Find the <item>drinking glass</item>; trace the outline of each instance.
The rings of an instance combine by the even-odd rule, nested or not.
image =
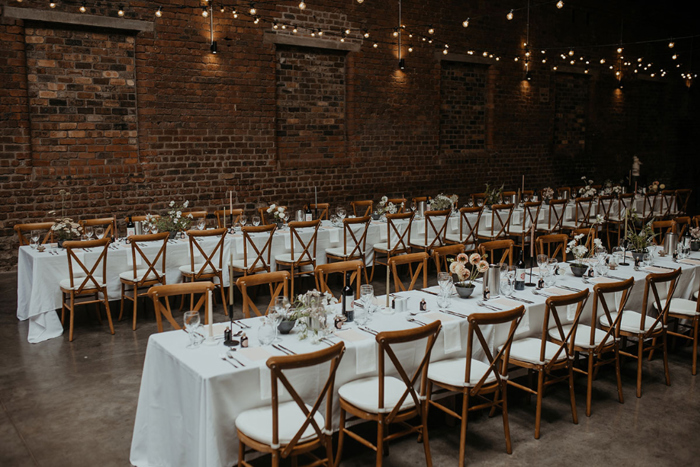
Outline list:
[[[599,262],[603,260],[607,255],[607,251],[605,247],[599,247],[595,249],[595,255]]]
[[[38,247],[38,241],[36,240],[32,237],[31,239],[30,237],[30,247],[33,249],[37,249]]]
[[[32,248],[36,249],[38,246],[39,241],[40,237],[40,231],[38,230],[31,230],[30,236],[31,244]]]
[[[344,207],[340,206],[336,208],[336,213],[341,222],[346,216],[346,211]]]
[[[265,317],[257,331],[258,340],[261,346],[270,345],[275,339],[275,327],[272,319]]]
[[[92,226],[86,226],[85,229],[85,234],[88,240],[92,240],[92,238],[94,234],[94,230]]]
[[[505,296],[508,297],[512,297],[513,295],[513,285],[509,279],[507,275],[501,277],[500,286],[500,293]]]
[[[206,219],[204,218],[198,218],[197,221],[197,229],[201,231],[202,230],[204,230],[206,226]]]
[[[252,218],[252,222],[253,226],[259,226],[261,222],[261,219],[259,215],[253,215]]]
[[[649,253],[645,253],[642,258],[642,261],[643,267],[647,267],[651,266],[653,261],[652,259],[652,255]]]
[[[448,308],[451,302],[452,288],[453,281],[451,274],[447,272],[438,272],[438,283],[440,287],[440,293],[438,297],[438,304],[441,309]]]
[[[544,254],[538,254],[537,257],[537,261],[539,273],[539,275],[541,278],[543,274],[543,270],[547,265],[549,260],[548,255]]]
[[[417,210],[417,205],[415,201],[412,201],[410,207],[411,211],[414,212]]]
[[[247,221],[247,217],[245,214],[241,214],[239,217],[239,222],[241,226],[241,227],[245,226],[245,225]]]
[[[184,315],[184,323],[183,329],[189,334],[190,342],[186,348],[191,349],[197,348],[204,339],[203,335],[201,331],[202,327],[199,312],[195,311],[187,311]]]
[[[439,271],[437,280],[440,287],[443,291],[448,288],[448,286],[452,284],[452,277],[450,273],[448,272],[440,272]]]
[[[550,277],[549,278],[552,286],[556,283],[556,273],[558,266],[558,260],[555,258],[551,258],[548,260],[548,264],[547,268],[550,273]],[[547,281],[545,278],[545,282]]]
[[[283,319],[287,314],[290,305],[289,301],[286,296],[279,296],[275,298],[274,307],[274,312],[270,315],[274,322],[275,328],[275,337],[274,342],[280,342],[281,338],[279,337],[278,328],[280,324]]]
[[[100,226],[95,228],[94,232],[97,239],[101,239],[103,238],[105,234],[105,230],[104,227]]]
[[[374,293],[374,289],[372,285],[368,284],[361,285],[360,293],[361,291],[361,299],[369,320],[370,319],[370,315],[373,311]]]

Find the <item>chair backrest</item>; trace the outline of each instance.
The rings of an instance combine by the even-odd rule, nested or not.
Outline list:
[[[634,204],[634,199],[635,193],[626,193],[619,195],[618,200],[618,206],[617,211],[618,212],[614,213],[618,220],[623,220],[628,210],[632,208]]]
[[[429,249],[443,245],[443,241],[447,227],[448,219],[452,209],[445,209],[447,210],[435,211],[426,211],[424,214],[425,229],[424,227],[424,245]]]
[[[523,206],[524,215],[523,222],[523,233],[528,232],[532,229],[536,229],[538,219],[542,203],[541,201],[534,202],[530,201],[524,203]]]
[[[77,296],[85,291],[97,289],[106,291],[106,282],[107,254],[110,242],[108,238],[84,241],[65,241],[62,246],[66,249],[68,261],[70,285]],[[86,249],[91,248],[101,249],[100,255],[91,267],[85,263],[75,254],[74,250]],[[97,274],[101,274],[101,277],[96,277]],[[79,285],[75,286],[78,281]]]
[[[363,217],[371,215],[373,210],[373,200],[362,200],[360,201],[352,201],[351,206],[353,210],[354,215],[359,217]]]
[[[387,249],[391,255],[410,251],[409,243],[410,239],[411,229],[415,214],[414,212],[404,212],[406,213],[386,214],[387,224]],[[402,233],[396,221],[404,220],[408,219],[408,224]]]
[[[319,265],[317,265],[314,272],[315,274],[316,289],[323,293],[326,292],[333,294],[328,284],[328,279],[331,274],[337,273],[342,274],[342,282],[344,287],[346,284],[346,273],[351,273],[350,278],[350,285],[354,279],[355,285],[356,298],[360,299],[361,272],[364,263],[360,260],[353,260],[351,261],[341,261]],[[341,300],[343,296],[339,296],[338,299]]]
[[[261,220],[261,224],[263,225],[267,225],[273,223],[275,223],[274,218],[272,214],[268,214],[267,211],[269,209],[269,205],[268,207],[259,207],[258,210]],[[286,212],[286,206],[276,206],[276,208],[283,208]]]
[[[480,192],[482,193],[473,193],[470,195],[474,206],[481,207],[482,208],[486,198],[486,193],[484,192]]]
[[[189,217],[192,219],[206,218],[208,214],[206,210],[202,210],[204,211],[191,211],[182,213],[183,217]]]
[[[664,244],[666,234],[671,232],[673,233],[677,233],[677,229],[675,221],[671,220],[665,220],[661,221],[652,221],[652,231],[656,234],[652,239],[654,244],[663,246]]]
[[[477,242],[477,238],[478,230],[483,212],[483,207],[475,206],[473,207],[463,207],[459,209],[460,216],[459,235],[459,241],[465,245],[475,245]],[[469,218],[476,214],[477,218],[473,221]],[[445,230],[445,236],[447,233]]]
[[[642,211],[640,215],[641,219],[647,220],[653,217],[655,213],[655,208],[657,193],[649,191],[643,196]]]
[[[363,257],[365,253],[367,234],[371,217],[368,215],[363,217],[349,218],[343,219],[343,250],[345,256],[352,257]]]
[[[666,325],[667,317],[675,290],[679,279],[682,272],[680,266],[678,269],[665,273],[656,273],[648,274],[646,278],[642,307],[640,311],[641,316],[640,327],[640,331],[648,328],[645,334],[647,335],[658,332],[662,327]],[[659,294],[658,285],[668,283],[667,290],[665,306],[661,306],[661,298]],[[658,311],[658,315],[655,319],[646,314],[651,303],[650,299],[654,302]],[[646,327],[645,322],[650,319],[654,319],[651,326]]]
[[[316,204],[312,203],[309,206],[312,211],[314,211],[314,217],[318,219],[325,220],[329,220],[329,215],[330,203],[320,203]]]
[[[223,260],[224,241],[227,231],[224,227],[219,229],[214,229],[201,231],[197,230],[189,230],[188,232],[191,270],[195,275],[195,280],[197,280],[202,276],[206,276],[214,273],[218,273],[222,270]],[[207,253],[207,249],[203,248],[200,242],[211,237],[220,237],[214,248]],[[195,247],[201,257],[203,262],[198,270],[195,269],[195,264],[197,260],[195,253]]]
[[[680,216],[682,217],[677,217],[672,220],[676,223],[676,233],[678,234],[678,238],[682,238],[688,228],[690,228],[691,222],[691,218],[688,216]]]
[[[468,319],[469,325],[466,355],[465,382],[471,386],[470,395],[477,395],[491,374],[495,377],[495,385],[499,386],[502,382],[502,377],[507,371],[511,346],[515,333],[524,315],[525,309],[523,305],[513,309],[494,313],[474,313],[469,315]],[[492,347],[489,345],[482,329],[486,326],[495,326],[510,323],[507,339],[495,356],[491,352]],[[483,354],[486,358],[489,366],[475,386],[470,384],[471,379],[471,369],[473,356]],[[480,351],[474,352],[475,341],[479,343]]]
[[[578,243],[584,245],[591,252],[594,245],[594,241],[597,237],[597,229],[588,227],[589,228],[585,228],[575,229],[570,232],[569,238],[572,239],[578,235],[583,235],[586,241]]]
[[[568,200],[571,197],[572,191],[571,187],[567,186],[563,186],[556,189],[557,195],[561,198],[563,197],[564,200]]]
[[[239,220],[240,215],[244,213],[242,208],[236,208],[234,209],[228,209],[216,210],[215,212],[217,223],[218,228],[230,227],[237,224]],[[261,223],[263,218],[261,216]]]
[[[615,197],[611,195],[603,195],[598,197],[597,211],[594,210],[594,212],[603,217],[606,222],[610,217],[612,209],[615,203]]]
[[[294,262],[298,264],[307,263],[313,263],[316,257],[317,235],[321,221],[318,219],[310,221],[293,221],[288,223],[290,230],[291,257]],[[314,228],[313,235],[305,242],[298,230],[304,228]],[[298,255],[295,255],[295,244],[297,251]]]
[[[138,282],[137,286],[141,286],[144,283],[158,281],[165,284],[166,249],[169,236],[169,232],[162,232],[155,234],[133,235],[128,238],[131,248],[133,280],[135,281],[138,277],[138,270],[147,269]],[[155,255],[148,255],[138,243],[151,243],[162,242],[158,251]],[[139,266],[139,260],[146,264]]]
[[[208,281],[180,283],[162,285],[157,285],[150,288],[147,293],[153,301],[158,328],[158,332],[163,332],[161,313],[170,322],[174,329],[181,329],[181,326],[177,323],[173,317],[168,297],[175,296],[179,297],[185,295],[198,294],[202,295],[195,305],[193,306],[192,311],[199,311],[203,305],[205,308],[205,316],[207,316],[209,304],[208,293],[212,293],[215,289],[215,284]]]
[[[693,217],[693,221],[695,225],[695,227],[700,227],[700,215],[696,215]]]
[[[429,198],[428,196],[420,196],[418,197],[413,197],[412,200],[413,203],[416,203],[416,207],[420,202],[428,203],[427,202]]]
[[[440,247],[434,248],[432,254],[438,273],[440,273],[443,266],[445,271],[449,272],[449,266],[447,260],[448,256],[456,256],[461,253],[465,253],[465,248],[464,244],[460,244],[448,245]]]
[[[17,224],[13,227],[17,234],[19,241],[19,246],[30,245],[30,237],[25,236],[28,232],[31,236],[31,230],[39,230],[46,231],[42,238],[40,240],[40,244],[53,243],[53,233],[52,228],[55,222],[43,222],[39,223]]]
[[[143,222],[149,219],[149,218],[153,221],[161,217],[159,216],[161,215],[153,214],[155,215],[148,214],[146,215],[138,215],[130,216],[133,223],[134,222]],[[124,222],[128,222],[128,218],[126,218]]]
[[[515,191],[503,191],[501,194],[501,203],[504,204],[515,204],[516,202],[517,192]]]
[[[606,317],[608,330],[596,348],[598,351],[611,344],[613,340],[619,338],[623,312],[630,296],[631,291],[634,285],[634,278],[632,277],[622,282],[606,283],[596,284],[593,289],[594,295],[594,301],[592,309],[590,325],[591,330],[589,341],[589,346],[594,346],[596,341],[596,333],[599,315],[601,314],[600,307]],[[609,307],[606,296],[612,296],[613,304],[618,296],[620,301],[616,304],[617,315],[615,320],[612,319],[612,314]]]
[[[546,225],[543,223],[539,225],[539,229],[551,233],[557,232],[561,231],[565,213],[567,201],[566,199],[556,200],[553,199],[549,201],[548,216]]]
[[[659,203],[658,207],[655,210],[655,215],[663,217],[670,217],[674,208],[676,204],[676,190],[662,190],[658,195],[657,199]]]
[[[677,189],[676,192],[676,212],[683,214],[687,214],[689,200],[692,193],[692,189]]]
[[[483,257],[487,255],[489,263],[494,264],[504,263],[507,261],[509,265],[513,265],[513,249],[515,242],[512,240],[509,239],[505,240],[498,240],[481,243],[478,248],[479,254]],[[500,260],[496,261],[496,253],[502,251],[502,254]]]
[[[509,235],[510,222],[515,204],[495,204],[491,206],[491,218],[490,237],[495,238],[504,237]]]
[[[247,319],[251,316],[250,312],[251,308],[257,316],[267,315],[269,309],[273,307],[275,300],[282,292],[283,296],[288,296],[288,287],[290,275],[289,271],[275,271],[277,272],[262,273],[239,277],[235,282],[242,295],[243,299],[242,312]],[[271,299],[264,313],[262,314],[248,294],[248,288],[258,285],[269,285],[270,291]]]
[[[270,272],[271,250],[272,240],[276,227],[275,223],[270,225],[250,226],[246,226],[242,227],[244,248],[243,249],[245,274],[250,274],[262,271]],[[256,245],[251,235],[254,233],[260,234],[267,233],[267,239],[261,249]],[[254,251],[255,259],[249,258],[248,252],[251,248]]]
[[[116,217],[108,217],[106,218],[101,218],[81,220],[80,224],[84,231],[87,226],[95,227],[96,226],[105,228],[104,235],[105,238],[110,238],[114,236],[116,231]]]
[[[555,258],[560,254],[562,255],[562,261],[566,262],[566,251],[569,238],[566,234],[550,234],[538,237],[536,242],[537,244],[537,250],[538,254],[547,254],[548,257]],[[545,250],[545,245],[546,247],[546,253]]]
[[[398,331],[379,332],[375,339],[379,345],[378,356],[378,408],[380,413],[386,413],[385,406],[385,356],[388,356],[405,387],[404,392],[395,405],[385,418],[387,424],[391,423],[400,411],[406,399],[410,397],[414,404],[410,412],[420,413],[426,397],[427,385],[427,376],[431,353],[442,326],[440,321],[435,321],[429,324],[415,328]],[[425,353],[411,376],[398,358],[393,347],[402,344],[416,342],[426,338]],[[417,393],[415,387],[420,376],[420,383],[419,391]]]
[[[543,324],[539,357],[539,361],[544,362],[546,353],[546,346],[550,327],[556,327],[558,339],[561,343],[549,362],[545,366],[551,366],[555,364],[557,360],[561,360],[562,352],[568,360],[573,358],[574,352],[575,337],[582,310],[590,294],[590,290],[586,288],[580,291],[569,295],[553,296],[548,297],[545,304],[545,314]],[[558,307],[567,307],[571,305],[577,305],[572,325],[568,333],[564,332],[563,325]],[[550,319],[554,321],[554,326],[550,326]],[[562,312],[566,315],[566,309]]]
[[[394,291],[397,292],[401,291],[412,290],[416,283],[421,271],[423,272],[423,288],[427,288],[427,278],[428,254],[424,252],[417,253],[411,253],[403,255],[393,256],[389,259],[389,266],[392,270],[394,282]],[[412,266],[416,266],[410,279],[411,279],[408,289],[407,290],[399,276],[397,270],[397,265],[408,264]]]
[[[280,446],[280,419],[279,408],[280,398],[278,384],[282,383],[285,389],[305,417],[305,420],[280,454],[283,459],[291,455],[310,425],[317,436],[319,445],[324,445],[327,437],[332,436],[332,422],[334,386],[336,372],[345,351],[345,346],[343,342],[339,342],[331,347],[322,349],[315,352],[285,356],[274,356],[269,358],[266,363],[271,372],[272,439],[272,446]],[[322,365],[329,362],[329,370],[327,378],[310,409],[286,376],[283,371]],[[319,427],[315,417],[325,400],[325,426]],[[309,440],[303,442],[305,450]]]
[[[405,212],[406,202],[406,198],[391,198],[386,202],[391,203],[395,206],[396,206],[396,213],[401,213]]]
[[[587,226],[591,224],[591,215],[595,216],[595,211],[594,207],[597,205],[592,197],[577,197],[575,201],[575,214],[574,221],[577,228],[581,228]]]

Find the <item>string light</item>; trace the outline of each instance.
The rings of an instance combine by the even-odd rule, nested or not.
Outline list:
[[[672,57],[673,60],[676,60],[678,57],[677,53],[676,55],[675,53]]]
[[[261,19],[257,16],[255,16],[254,19],[254,24],[258,24],[260,20]]]
[[[366,28],[364,31],[364,38],[369,38],[370,34],[368,30]]]
[[[470,18],[467,18],[462,24],[464,28],[467,28],[469,26]]]
[[[486,51],[482,53],[483,57],[487,57],[488,55],[488,51],[487,53]]]
[[[358,5],[359,4],[361,4],[365,1],[363,0],[357,0]]]
[[[513,11],[515,10],[511,9],[506,16],[509,21],[513,19],[514,15]]]
[[[545,59],[542,59],[542,63],[545,64],[547,61],[546,57]]]
[[[225,13],[225,7],[222,6],[220,9],[221,14],[222,13]]]
[[[443,54],[446,55],[448,54],[448,50],[446,47],[443,51]]]
[[[557,66],[553,66],[553,71],[557,71],[558,66],[557,68]]]
[[[675,46],[675,42],[672,41],[668,43],[668,47],[670,48],[674,48]]]
[[[392,34],[394,38],[395,37],[398,37],[398,28],[395,28]]]
[[[80,7],[79,10],[81,13],[85,13],[87,11],[86,4],[87,3],[83,2]]]
[[[570,55],[568,56],[573,56],[575,53],[573,49],[569,50],[568,54]]]
[[[564,2],[561,0],[560,0],[556,3],[556,7],[559,9],[562,9],[564,5]]]
[[[250,15],[256,15],[257,11],[254,3],[250,3],[250,9],[249,11]]]
[[[514,59],[515,62],[518,62],[519,60],[518,56],[517,58],[516,56]]]
[[[623,52],[623,48],[622,47],[618,47],[617,49],[617,53],[619,54]]]
[[[278,23],[275,21],[273,24],[273,29],[276,29],[274,30],[278,29]]]
[[[162,7],[163,6],[159,7],[155,14],[155,16],[159,18],[162,17]]]
[[[50,8],[56,8],[57,5],[56,2],[51,1],[49,4]]]
[[[377,48],[378,46],[377,42],[376,44],[375,42],[373,45],[374,48]]]
[[[399,61],[399,68],[400,70],[404,70],[405,68],[405,59],[403,58],[402,57]]]
[[[430,25],[428,30],[428,34],[430,34],[431,35],[435,33],[435,30],[432,25]]]
[[[343,42],[345,42],[346,34],[345,32],[342,32],[340,41]]]
[[[413,48],[411,47],[409,47],[408,50],[409,53],[413,52]]]
[[[118,15],[121,17],[125,16],[124,15],[123,5],[119,5]]]
[[[297,34],[298,30],[296,26],[293,28],[293,34]]]
[[[210,50],[212,54],[217,54],[217,42],[215,41],[213,41],[210,46]]]
[[[232,14],[233,18],[237,19],[238,18],[238,14],[236,9],[235,8],[232,10]]]
[[[320,28],[317,33],[318,33],[318,36],[323,36],[323,32]]]
[[[600,61],[601,66],[603,63],[604,65],[606,61],[605,58],[601,58]]]
[[[345,30],[345,34],[348,35],[352,32],[351,31],[349,28]]]
[[[209,16],[209,14],[208,10],[206,6],[203,6],[202,9],[202,16],[205,18]]]
[[[303,10],[306,9],[306,5],[304,1],[301,1],[298,6],[299,8],[299,9]]]

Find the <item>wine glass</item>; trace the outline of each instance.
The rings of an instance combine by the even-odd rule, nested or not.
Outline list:
[[[198,311],[187,311],[184,315],[184,323],[183,329],[189,334],[190,342],[186,348],[191,349],[197,348],[203,340],[203,336],[201,332],[201,323],[200,316]]]
[[[374,287],[370,284],[361,285],[360,291],[361,299],[363,303],[366,312],[369,320],[370,314],[373,310],[374,292]]]
[[[549,257],[548,259],[548,255],[544,254],[538,254],[537,257],[537,261],[539,273],[539,277],[543,277],[543,270],[548,263]]]
[[[156,234],[160,231],[159,230],[158,226],[154,223],[150,225],[150,231],[152,234]]]
[[[509,281],[508,275],[505,275],[501,277],[500,282],[500,294],[507,297],[512,297],[513,295],[513,285],[510,280]]]
[[[276,335],[273,320],[268,317],[265,317],[257,331],[258,340],[261,346],[270,345],[275,339]]]
[[[345,218],[347,213],[346,212],[345,208],[341,206],[340,206],[336,208],[336,213],[341,222]]]
[[[203,217],[201,217],[197,219],[197,230],[199,230],[201,231],[205,229],[206,225],[206,219]]]
[[[247,221],[247,217],[245,214],[241,214],[239,217],[239,222],[241,226],[241,227],[245,226],[245,225]]]
[[[415,201],[416,200],[412,200],[410,208],[412,212],[415,212],[417,209],[417,205]]]
[[[94,235],[94,228],[91,226],[86,226],[85,229],[85,234],[88,240],[92,240],[92,238]]]
[[[547,268],[550,274],[550,283],[546,285],[551,286],[555,285],[556,281],[556,274],[558,266],[558,260],[555,258],[549,258]]]
[[[642,261],[643,267],[648,267],[652,265],[653,261],[652,255],[649,253],[645,253],[642,258]]]
[[[290,305],[289,301],[286,296],[276,296],[274,303],[274,312],[271,316],[274,321],[275,327],[275,337],[274,342],[280,342],[281,340],[278,333],[278,328],[280,324],[286,315]]]
[[[31,230],[30,234],[31,244],[32,248],[36,249],[38,247],[38,243],[40,238],[40,231],[38,230]]]
[[[440,289],[440,294],[438,298],[439,305],[441,308],[445,308],[449,305],[450,301],[450,297],[452,293],[452,275],[448,272],[438,272],[438,282]]]
[[[259,226],[261,222],[261,219],[259,215],[253,215],[252,218],[252,222],[253,226]]]
[[[96,227],[94,232],[96,236],[97,239],[101,239],[103,238],[105,234],[105,230],[104,227],[100,226],[98,227]]]

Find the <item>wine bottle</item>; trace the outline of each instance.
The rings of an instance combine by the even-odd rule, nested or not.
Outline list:
[[[136,228],[131,216],[128,216],[126,227],[126,238],[128,238],[133,235],[136,235]]]
[[[351,280],[350,273],[346,271],[346,283],[343,289],[342,294],[342,309],[347,322],[354,322],[354,310],[352,304],[353,303],[354,291],[351,284]]]
[[[521,250],[518,262],[517,262],[516,266],[515,289],[518,290],[524,290],[525,284],[525,277],[526,273],[525,264],[523,258],[525,253]]]
[[[313,215],[309,205],[307,203],[305,211],[305,221],[312,221],[313,219]]]

